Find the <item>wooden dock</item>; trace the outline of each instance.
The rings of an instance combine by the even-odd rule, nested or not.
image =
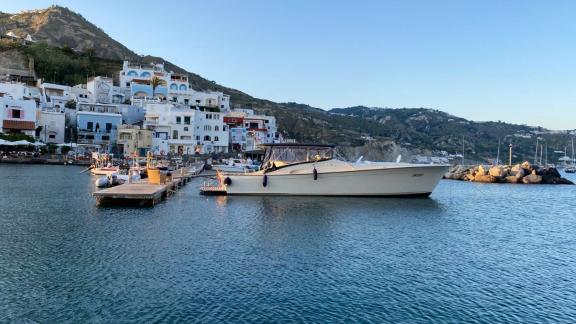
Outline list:
[[[153,206],[174,193],[191,180],[194,176],[194,174],[183,170],[173,171],[171,179],[162,184],[150,184],[145,179],[139,182],[133,183],[128,183],[121,185],[96,191],[92,194],[96,199],[98,205],[118,205],[123,206],[127,205],[136,206]]]

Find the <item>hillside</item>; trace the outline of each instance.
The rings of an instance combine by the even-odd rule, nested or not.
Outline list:
[[[361,155],[371,159],[392,159],[398,154],[406,156],[417,154],[434,154],[442,150],[452,153],[462,152],[462,138],[464,137],[466,155],[472,159],[493,158],[497,149],[498,138],[507,143],[512,142],[518,145],[517,158],[533,159],[535,138],[523,138],[538,129],[499,122],[477,123],[429,109],[384,109],[361,107],[341,108],[328,111],[297,103],[279,103],[253,97],[241,91],[220,85],[166,61],[159,57],[138,55],[110,37],[102,30],[67,8],[53,6],[47,9],[13,14],[0,13],[0,32],[3,36],[8,32],[24,37],[29,34],[37,42],[25,45],[4,39],[0,43],[0,66],[5,63],[27,66],[26,58],[34,58],[36,75],[49,81],[73,85],[84,82],[89,75],[106,75],[116,77],[124,58],[142,62],[164,62],[167,69],[188,74],[193,89],[222,91],[231,95],[232,103],[253,107],[257,112],[276,115],[283,135],[301,142],[335,143],[343,147],[344,154],[352,158]],[[549,134],[545,135],[551,147],[562,149],[569,139],[567,134]],[[14,57],[18,57],[24,62],[14,63]]]

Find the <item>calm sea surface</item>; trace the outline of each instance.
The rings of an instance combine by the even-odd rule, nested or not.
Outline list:
[[[0,164],[0,322],[99,322],[104,323],[125,322],[402,322],[406,323],[461,322],[511,322],[528,323],[576,321],[576,186],[485,185],[443,180],[430,199],[235,197],[205,197],[198,194],[199,179],[194,181],[167,201],[148,209],[97,208],[92,195],[94,178],[77,167],[13,165]]]

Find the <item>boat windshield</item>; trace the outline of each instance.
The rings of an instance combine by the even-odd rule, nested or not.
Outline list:
[[[286,165],[300,163],[328,160],[333,158],[334,148],[330,146],[295,146],[284,145],[280,146],[271,146],[267,148],[266,155],[262,164],[264,168],[273,167],[271,166],[280,167]]]

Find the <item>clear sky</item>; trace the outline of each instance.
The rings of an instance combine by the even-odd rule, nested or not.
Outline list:
[[[325,109],[358,105],[386,107],[431,107],[474,120],[497,120],[543,126],[554,129],[576,129],[576,1],[461,1],[398,0],[364,1],[265,0],[161,1],[82,1],[0,0],[0,11],[15,12],[25,9],[43,8],[55,3],[72,9],[100,27],[111,36],[139,54],[156,55],[223,85],[239,89],[257,97],[281,102],[294,101]]]

